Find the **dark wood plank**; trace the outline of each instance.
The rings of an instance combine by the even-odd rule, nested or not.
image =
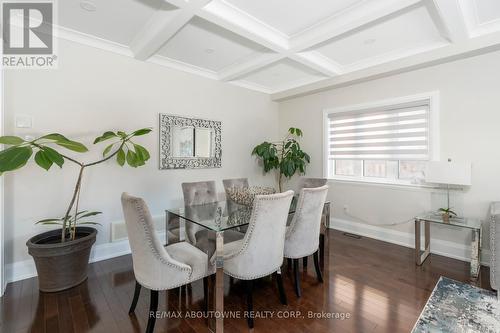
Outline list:
[[[294,290],[292,270],[285,265],[283,269],[284,288],[288,297],[288,306],[280,304],[275,278],[264,278],[256,281],[254,289],[254,311],[272,311],[273,318],[256,318],[254,332],[293,333],[318,332],[366,333],[397,332],[410,332],[436,283],[441,275],[469,283],[469,264],[441,256],[431,255],[422,267],[414,265],[414,254],[412,249],[367,238],[355,239],[344,236],[341,232],[329,230],[325,259],[322,263],[324,283],[318,283],[313,265],[301,269],[302,297],[297,299]],[[4,297],[0,299],[0,332],[62,332],[66,333],[87,332],[111,333],[116,332],[143,332],[146,327],[149,303],[149,290],[142,289],[135,315],[129,316],[128,311],[134,289],[134,279],[131,256],[124,256],[89,265],[89,279],[75,288],[57,293],[39,293],[36,278],[9,284]],[[203,290],[201,281],[197,281],[187,288],[159,292],[159,310],[165,313],[181,311],[183,318],[159,318],[154,332],[185,333],[195,333],[208,332],[206,318],[185,318],[186,311],[203,311]],[[226,278],[225,310],[243,313],[246,309],[244,291],[241,281],[231,282]],[[248,332],[246,318],[229,318],[225,322],[225,331],[233,333]],[[349,319],[321,319],[309,318],[309,314],[322,312],[349,315]],[[490,290],[488,268],[483,268],[477,285]],[[299,318],[278,318],[277,314],[292,313],[300,313]]]

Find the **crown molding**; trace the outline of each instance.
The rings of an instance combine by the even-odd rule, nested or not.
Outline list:
[[[156,55],[151,57],[146,61],[151,63],[186,72],[197,75],[214,80],[218,80],[218,76],[216,72],[212,71],[196,66],[166,57],[164,56]]]
[[[62,39],[74,42],[88,46],[100,49],[129,57],[133,57],[133,53],[127,46],[101,38],[74,30],[65,27],[59,26],[54,26],[55,36]]]

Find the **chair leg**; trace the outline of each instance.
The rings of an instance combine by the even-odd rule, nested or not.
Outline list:
[[[150,301],[149,317],[146,330],[146,333],[153,333],[156,319],[156,314],[158,307],[158,291],[156,290],[151,290]]]
[[[208,295],[208,277],[204,277],[203,280],[203,285],[204,301],[204,305],[203,303],[205,313],[207,314],[208,312],[208,300],[209,302]]]
[[[253,280],[249,280],[245,281],[246,288],[247,304],[247,309],[248,315],[247,320],[248,326],[250,329],[254,328],[253,307]]]
[[[299,272],[299,259],[293,259],[293,265],[295,281],[295,289],[297,297],[301,297],[300,275]]]
[[[321,283],[323,283],[323,279],[319,263],[319,254],[318,256],[319,251],[318,249],[313,255],[315,268],[317,276],[318,281]]]
[[[307,269],[308,261],[308,257],[304,257],[303,260],[303,266],[305,272]]]
[[[280,298],[280,300],[283,305],[287,305],[287,299],[284,287],[281,273],[281,269],[276,272],[276,274],[278,287]]]
[[[319,245],[319,254],[321,259],[324,260],[325,254],[325,249],[324,245],[325,241],[325,234],[320,234]]]
[[[135,289],[133,298],[132,303],[129,309],[129,314],[130,314],[134,313],[138,300],[140,293],[141,289],[141,285],[136,281],[135,285]]]

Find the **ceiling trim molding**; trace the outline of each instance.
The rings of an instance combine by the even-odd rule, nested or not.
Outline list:
[[[418,54],[405,58],[344,74],[344,75],[328,79],[300,87],[279,92],[272,94],[271,98],[275,101],[282,101],[327,90],[348,86],[363,82],[432,66],[476,56],[500,50],[500,32],[494,34],[490,34],[480,37],[470,39],[460,44],[453,44],[426,52]]]
[[[272,90],[268,88],[258,84],[242,80],[237,80],[239,81],[233,81],[229,82],[230,84],[241,87],[253,90],[271,95],[273,92]]]
[[[87,34],[64,27],[60,26],[54,26],[54,35],[59,38],[96,48],[112,52],[118,54],[130,57],[133,57],[133,54],[129,47],[118,43]]]
[[[160,65],[174,69],[194,74],[211,79],[216,80],[218,79],[217,73],[203,68],[186,63],[160,55],[156,55],[151,57],[146,61],[148,62]]]
[[[218,76],[219,80],[224,81],[229,81],[245,75],[258,69],[264,68],[266,66],[285,58],[282,54],[276,53],[266,53],[252,58],[251,60],[235,64],[225,68],[218,72]]]

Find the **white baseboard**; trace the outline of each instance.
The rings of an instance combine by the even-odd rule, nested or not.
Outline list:
[[[332,218],[330,222],[330,228],[363,236],[411,248],[415,248],[414,234],[377,226],[360,223],[336,218]],[[447,241],[437,239],[433,239],[431,233],[431,253],[432,253],[463,261],[470,262],[471,247],[468,245]],[[481,264],[485,266],[489,266],[490,260],[490,251],[486,249],[482,249],[481,256]]]
[[[355,234],[411,248],[414,248],[414,234],[394,230],[377,226],[365,224],[334,218],[331,219],[330,228]],[[463,244],[436,239],[431,239],[431,253],[440,255],[464,261],[470,262],[470,246]],[[123,239],[115,242],[100,244],[93,247],[90,257],[90,262],[97,262],[128,254],[130,253],[130,247],[127,239]],[[7,283],[13,282],[37,276],[35,265],[33,259],[22,261],[6,265],[6,279]],[[481,259],[482,265],[489,266],[490,252],[483,248]],[[165,231],[159,232],[159,238],[164,237]]]
[[[131,253],[128,239],[124,239],[119,241],[95,245],[91,252],[89,262],[91,263],[109,259]],[[6,265],[6,279],[7,283],[13,282],[37,276],[36,268],[33,259],[22,261]],[[161,240],[166,236],[164,231],[157,233]]]

